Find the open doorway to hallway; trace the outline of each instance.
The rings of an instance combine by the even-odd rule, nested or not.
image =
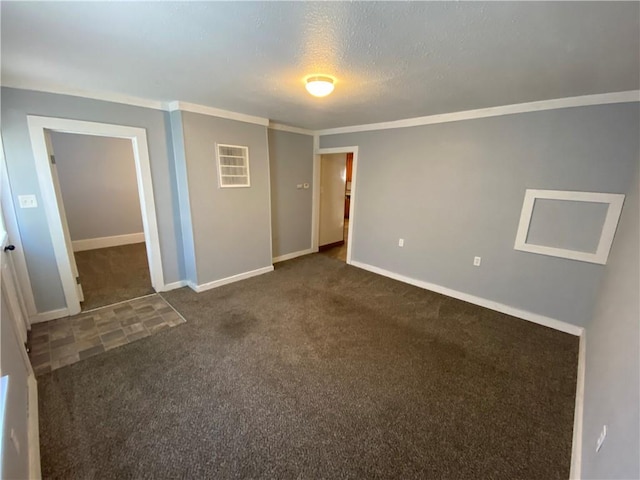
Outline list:
[[[353,152],[321,154],[320,169],[319,251],[328,256],[346,262],[349,234],[351,194],[353,163]]]
[[[82,311],[86,311],[153,293],[148,261],[140,202],[133,146],[131,139],[47,131],[52,155],[52,171],[59,201],[61,217],[66,225],[70,261],[78,279],[78,288]]]

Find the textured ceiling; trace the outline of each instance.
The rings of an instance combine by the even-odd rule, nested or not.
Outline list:
[[[110,92],[163,101],[179,100],[260,116],[291,125],[313,129],[353,125],[562,97],[639,89],[640,3],[602,3],[482,2],[460,3],[390,2],[343,3],[327,2],[175,2],[107,2],[1,2],[2,85],[80,89],[95,92]],[[334,94],[322,99],[312,98],[304,89],[303,76],[313,73],[333,74],[338,80]]]

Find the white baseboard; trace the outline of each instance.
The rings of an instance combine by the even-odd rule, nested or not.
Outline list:
[[[246,272],[210,282],[203,284],[196,285],[191,282],[187,283],[189,287],[198,293],[242,280],[273,271],[275,267],[271,266],[265,267],[247,272]]]
[[[72,241],[72,247],[74,252],[104,248],[145,242],[145,237],[144,232],[137,233],[87,239]]]
[[[29,470],[29,479],[40,480],[41,476],[40,448],[39,443],[39,426],[38,401],[37,382],[33,371],[27,380],[28,386],[28,448]]]
[[[188,285],[188,281],[186,280],[182,280],[180,281],[174,282],[167,284],[166,283],[161,291],[168,291],[184,287]]]
[[[60,309],[54,310],[35,314],[29,318],[31,324],[40,323],[64,317],[69,316],[69,312],[68,308],[64,308]]]
[[[313,249],[310,248],[308,249],[294,252],[276,257],[273,258],[271,262],[276,263],[292,259],[301,256],[309,254],[314,253]]]
[[[579,336],[583,333],[583,328],[572,324],[538,314],[506,305],[501,303],[479,297],[438,285],[404,276],[378,267],[352,260],[351,265],[384,276],[457,299],[493,310],[564,332],[574,335]]]
[[[584,403],[584,394],[586,367],[586,333],[583,333],[580,337],[579,347],[578,366],[576,392],[573,435],[570,480],[580,480],[581,476],[582,446],[583,421]]]

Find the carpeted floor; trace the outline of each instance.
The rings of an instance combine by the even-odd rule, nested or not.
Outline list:
[[[42,463],[44,478],[355,478],[540,479],[567,478],[569,474],[578,345],[578,338],[353,268],[337,260],[316,254],[278,264],[274,272],[198,294],[183,288],[162,295],[188,320],[186,324],[38,377]]]
[[[85,299],[81,304],[81,309],[85,311],[154,293],[151,283],[146,251],[145,242],[127,245],[76,252],[75,255]]]

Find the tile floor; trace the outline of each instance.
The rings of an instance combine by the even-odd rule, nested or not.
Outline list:
[[[158,294],[148,296],[97,309],[72,316],[33,325],[28,339],[29,355],[36,375],[42,374],[135,341],[165,329],[173,327],[185,322],[184,318],[179,314]]]

